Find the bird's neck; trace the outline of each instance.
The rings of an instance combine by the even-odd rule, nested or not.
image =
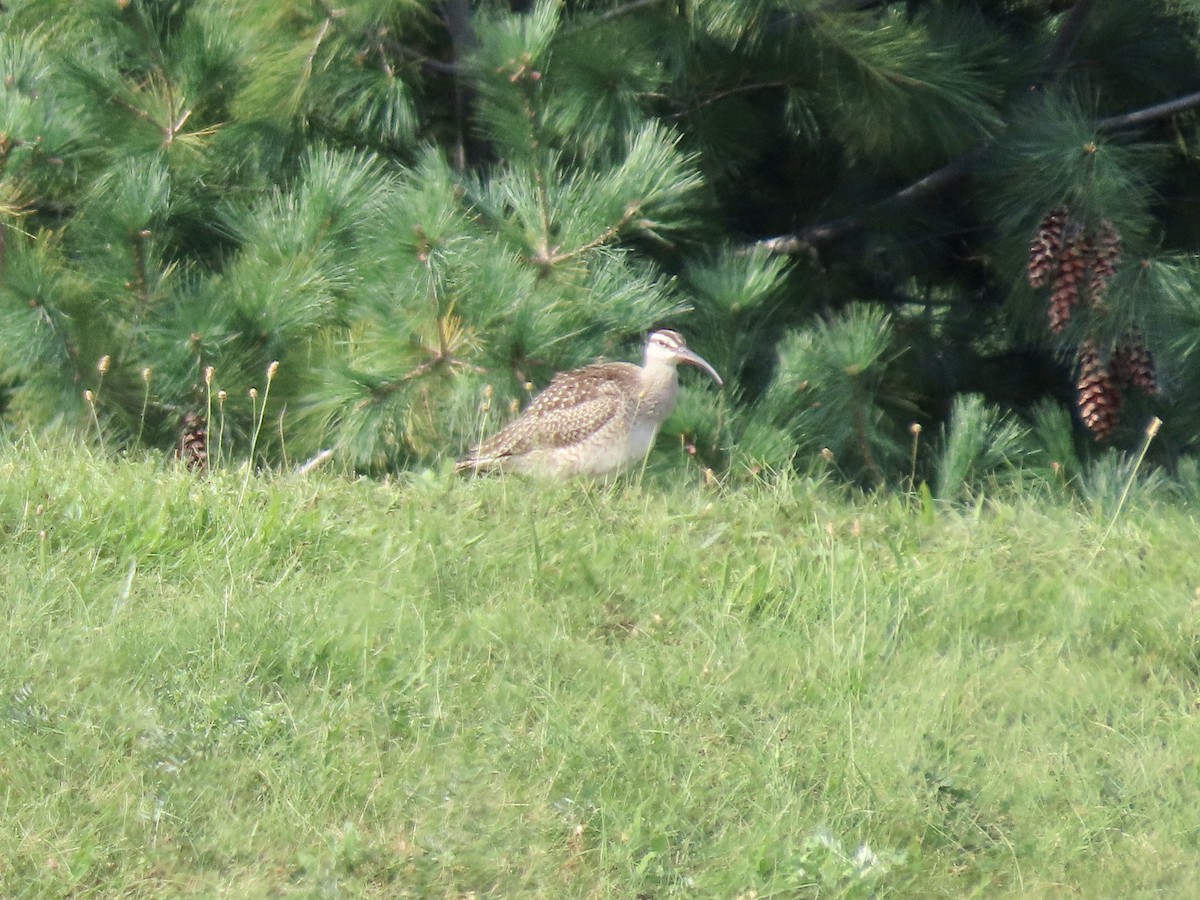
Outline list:
[[[678,391],[678,379],[675,365],[650,360],[643,366],[640,379],[640,392],[643,398],[652,402],[660,409],[663,419],[673,409]]]

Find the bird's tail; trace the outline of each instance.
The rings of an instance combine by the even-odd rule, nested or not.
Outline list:
[[[487,474],[500,470],[500,460],[494,457],[480,456],[472,454],[456,460],[453,471],[457,474]]]

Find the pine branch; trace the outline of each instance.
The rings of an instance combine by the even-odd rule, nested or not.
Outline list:
[[[754,241],[743,248],[744,252],[764,251],[775,254],[794,254],[811,251],[816,245],[833,241],[866,225],[882,210],[914,203],[949,187],[968,175],[990,147],[992,142],[987,142],[893,194],[852,215],[807,227],[799,231]],[[1164,118],[1200,106],[1200,91],[1118,116],[1097,120],[1092,124],[1099,131],[1115,131]]]
[[[809,227],[797,232],[759,240],[744,248],[746,252],[761,250],[776,254],[794,254],[804,251],[812,251],[816,245],[833,241],[864,226],[883,209],[915,202],[940,191],[966,176],[988,145],[984,145],[968,153],[940,169],[927,175],[905,188],[858,213]]]
[[[447,0],[443,5],[442,15],[451,43],[456,64],[460,65],[473,54],[479,43],[474,30],[470,0]],[[470,89],[464,78],[456,77],[454,87],[454,100],[457,131],[454,150],[455,169],[460,172],[465,171],[467,163],[467,137],[469,126]]]
[[[763,82],[747,83],[716,92],[700,100],[684,110],[667,115],[662,118],[670,120],[680,120],[692,115],[697,111],[729,97],[758,91],[790,87],[794,83],[786,80],[772,80]]]
[[[1104,131],[1114,131],[1167,117],[1200,106],[1200,92],[1196,92],[1169,101],[1129,113],[1098,120],[1095,124],[1098,129]]]
[[[856,442],[866,468],[878,486],[882,487],[887,482],[876,461],[870,445],[867,430],[866,414],[862,405],[856,405],[853,414],[853,420]]]
[[[314,39],[312,48],[306,56],[303,73],[303,81],[307,82],[311,79],[314,61],[332,25],[334,19],[338,12],[322,4],[325,15]]]
[[[603,12],[587,23],[587,27],[601,24],[645,8],[661,4],[664,0],[634,0],[624,5]]]
[[[150,230],[142,229],[132,237],[132,244],[134,263],[134,274],[131,286],[139,302],[144,305],[149,301],[146,260],[146,246],[151,235]]]
[[[1055,41],[1046,57],[1045,64],[1047,71],[1054,72],[1049,80],[1058,81],[1066,70],[1072,52],[1082,33],[1088,17],[1095,5],[1095,0],[1080,0],[1072,8],[1063,21]]]
[[[897,0],[831,0],[824,8],[830,12],[859,12],[890,5]]]
[[[548,195],[546,189],[544,177],[540,167],[534,166],[533,175],[539,220],[539,246],[534,260],[548,260],[550,256],[549,241],[551,227]]]
[[[537,254],[531,257],[530,261],[544,271],[554,266],[583,255],[608,243],[617,237],[621,231],[633,221],[639,208],[636,204],[630,204],[621,219],[594,238],[570,250],[558,250],[552,251],[544,244]]]
[[[385,48],[393,53],[416,63],[424,70],[431,73],[454,76],[461,76],[467,71],[464,66],[458,63],[442,61],[428,56],[403,44],[391,36],[383,35],[374,38],[379,48]]]
[[[389,392],[399,389],[402,384],[421,377],[438,368],[461,368],[478,373],[487,372],[484,368],[447,353],[446,355],[437,354],[400,376],[398,380],[381,386],[379,390]]]

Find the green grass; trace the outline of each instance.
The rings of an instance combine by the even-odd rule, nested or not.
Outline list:
[[[1110,515],[1035,491],[970,506],[925,508],[902,496],[864,498],[804,480],[722,492],[659,476],[596,488],[416,475],[387,483],[341,479],[330,473],[251,478],[236,469],[203,478],[154,462],[107,462],[82,452],[0,447],[0,582],[5,588],[0,659],[0,895],[7,897],[463,897],[1190,896],[1200,891],[1200,559],[1194,510],[1135,490],[1105,540]]]

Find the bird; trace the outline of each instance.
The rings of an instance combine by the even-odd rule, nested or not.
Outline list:
[[[675,407],[679,387],[676,366],[685,362],[706,372],[719,387],[724,383],[712,365],[688,348],[682,335],[670,329],[652,331],[645,342],[642,366],[627,362],[601,362],[557,374],[515,420],[455,462],[455,472],[512,472],[560,480],[576,476],[605,477],[645,458],[659,428]]]

